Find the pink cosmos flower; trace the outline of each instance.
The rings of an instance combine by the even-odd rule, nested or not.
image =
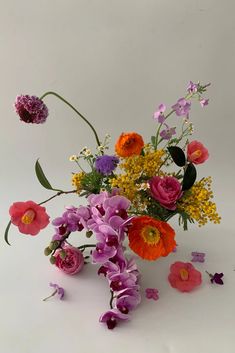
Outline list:
[[[202,281],[201,274],[199,271],[194,268],[194,266],[190,263],[186,263],[178,261],[178,262],[173,263],[170,268],[170,273],[168,277],[168,279],[172,287],[177,289],[182,292],[189,292],[195,288],[195,287],[200,285]]]
[[[79,272],[80,272],[84,265],[84,258],[82,252],[78,249],[74,247],[70,246],[67,246],[62,249],[66,252],[66,256],[62,258],[60,255],[61,250],[57,250],[55,254],[56,260],[55,265],[66,274],[73,275]]]
[[[201,164],[205,162],[208,159],[209,155],[208,151],[202,143],[198,141],[194,140],[195,141],[191,141],[187,146],[187,157],[189,161],[195,164]]]
[[[45,207],[39,205],[32,201],[28,201],[24,202],[16,202],[11,205],[9,211],[11,218],[11,222],[18,227],[19,231],[24,234],[29,234],[33,236],[39,234],[40,230],[46,227],[49,223],[49,216],[47,215]]]
[[[164,177],[162,178],[158,176],[156,176],[149,180],[150,190],[151,194],[154,199],[158,201],[161,205],[167,209],[171,210],[175,210],[176,208],[176,201],[182,196],[182,192],[181,185],[178,180],[174,177],[168,176],[170,177]]]

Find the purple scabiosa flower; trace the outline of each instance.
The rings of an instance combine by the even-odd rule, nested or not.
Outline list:
[[[108,329],[114,329],[116,326],[118,321],[122,320],[126,320],[129,319],[129,316],[120,312],[118,309],[112,309],[106,312],[100,317],[99,321],[107,324]]]
[[[222,277],[225,275],[222,273],[218,273],[212,274],[206,271],[207,274],[209,275],[211,283],[215,283],[221,285],[225,284],[224,283],[222,279]]]
[[[191,262],[205,262],[205,253],[195,252],[197,251],[191,253],[191,254],[193,258],[192,258]]]
[[[117,165],[119,162],[119,158],[115,156],[104,155],[97,157],[97,158],[95,162],[95,169],[100,173],[104,175],[110,175],[117,166]]]
[[[148,299],[158,300],[159,298],[159,291],[155,288],[146,288],[145,292],[147,300]]]
[[[21,121],[25,121],[23,122],[28,123],[40,124],[45,122],[47,118],[48,114],[48,109],[47,107],[41,99],[35,96],[23,95],[18,95],[16,98],[14,105],[16,113],[19,115]]]
[[[158,110],[154,112],[153,118],[159,122],[159,123],[163,123],[165,119],[164,113],[166,109],[166,107],[163,103],[159,105]]]
[[[57,294],[58,294],[60,300],[62,300],[64,298],[64,294],[65,294],[64,288],[60,287],[58,284],[50,283],[49,282],[50,287],[53,287],[55,289],[53,293],[49,296],[43,299],[43,301],[45,301],[50,298]]]
[[[162,139],[166,140],[170,140],[172,137],[172,136],[176,134],[176,127],[170,128],[167,124],[163,124],[166,126],[166,129],[165,129],[160,132],[160,137],[161,135]]]
[[[191,104],[191,103],[184,98],[180,98],[177,102],[177,103],[172,106],[172,108],[175,112],[177,116],[187,116],[187,118],[190,110]]]
[[[209,99],[200,99],[200,103],[201,107],[204,107],[208,105],[209,103]]]
[[[193,83],[191,80],[188,85],[187,90],[189,93],[196,93],[198,90],[199,84],[197,83]]]

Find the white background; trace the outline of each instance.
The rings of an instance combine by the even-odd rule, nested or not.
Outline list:
[[[132,0],[96,0],[32,1],[0,0],[0,117],[1,121],[0,140],[1,172],[0,195],[1,238],[0,243],[0,353],[80,352],[84,353],[110,351],[178,353],[195,352],[231,353],[235,351],[234,329],[235,321],[235,290],[234,187],[234,59],[235,7],[233,1],[204,0],[200,1]],[[198,169],[200,176],[213,175],[213,187],[218,208],[223,220],[220,226],[210,225],[201,229],[193,225],[187,233],[175,226],[177,232],[178,252],[154,263],[139,262],[142,277],[143,295],[145,287],[157,287],[161,298],[156,302],[143,298],[142,304],[132,315],[131,321],[110,332],[98,322],[99,315],[108,308],[109,294],[106,281],[96,276],[96,267],[88,266],[77,277],[67,277],[54,268],[42,254],[53,233],[51,226],[34,238],[21,235],[13,226],[10,233],[11,248],[3,242],[4,228],[8,221],[8,209],[11,202],[31,199],[41,201],[52,195],[39,185],[34,174],[34,163],[38,156],[52,185],[70,190],[70,175],[75,169],[67,157],[78,152],[84,145],[95,148],[95,141],[89,128],[64,105],[53,97],[46,98],[50,113],[47,123],[39,126],[26,125],[18,121],[12,107],[16,94],[34,94],[39,96],[48,90],[55,90],[73,103],[95,126],[100,136],[111,132],[113,145],[122,131],[137,131],[147,139],[155,129],[152,114],[159,103],[164,102],[169,106],[184,94],[188,80],[212,83],[207,95],[211,104],[204,109],[195,103],[190,118],[195,124],[195,138],[203,142],[210,150],[210,160]],[[170,287],[167,280],[170,264],[176,260],[191,261],[190,253],[195,250],[206,252],[206,263],[196,265],[202,271],[204,280],[201,288],[189,294],[180,293]],[[47,208],[52,218],[61,214],[64,204],[78,204],[76,197],[63,197],[50,203]],[[50,294],[49,281],[58,283],[66,289],[66,300],[61,302],[55,298],[45,303],[41,299]],[[224,273],[225,286],[212,286],[204,274],[205,270]]]

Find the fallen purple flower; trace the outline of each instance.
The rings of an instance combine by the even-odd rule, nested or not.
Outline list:
[[[205,253],[196,252],[192,252],[191,254],[193,257],[191,261],[192,262],[201,262],[201,263],[205,262]]]
[[[215,273],[214,275],[209,273],[209,272],[206,271],[207,274],[209,275],[211,283],[215,283],[221,285],[225,284],[224,283],[222,279],[222,277],[225,275],[222,273]]]
[[[49,296],[43,299],[43,301],[45,301],[50,298],[57,294],[58,294],[60,300],[62,300],[64,298],[64,294],[65,294],[64,288],[60,287],[58,284],[50,283],[49,282],[50,287],[53,287],[55,289],[53,293]]]
[[[158,300],[159,298],[159,291],[155,288],[146,288],[145,292],[147,300],[148,299]]]

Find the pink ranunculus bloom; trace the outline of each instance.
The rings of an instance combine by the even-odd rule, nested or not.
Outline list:
[[[189,161],[195,164],[201,164],[205,162],[208,159],[209,155],[208,151],[202,143],[198,141],[194,140],[195,141],[191,141],[187,146],[187,157]]]
[[[178,261],[178,262],[173,263],[170,268],[170,273],[168,277],[168,279],[172,287],[177,289],[182,292],[189,292],[201,284],[202,280],[200,272],[194,268],[194,266],[190,263],[186,263]]]
[[[182,189],[181,185],[178,180],[174,177],[168,176],[162,178],[158,176],[155,176],[149,180],[150,190],[151,196],[161,204],[161,205],[167,209],[171,210],[175,210],[176,208],[176,203],[178,199],[182,196]]]
[[[66,274],[73,275],[79,272],[80,272],[84,265],[84,258],[82,252],[78,249],[74,247],[70,246],[67,246],[62,249],[66,252],[66,256],[63,259],[60,255],[61,250],[57,250],[55,254],[56,260],[55,265]]]
[[[27,201],[25,202],[17,202],[13,203],[10,207],[9,212],[11,219],[12,224],[16,225],[21,233],[25,234],[29,234],[33,236],[39,234],[40,230],[46,227],[49,223],[49,216],[47,215],[45,207],[40,206],[33,201]]]

